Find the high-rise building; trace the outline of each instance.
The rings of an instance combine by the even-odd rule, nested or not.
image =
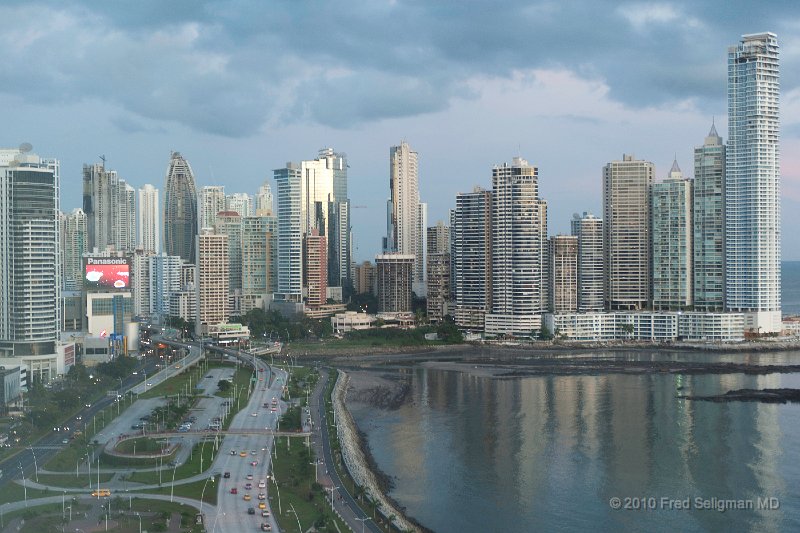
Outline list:
[[[547,235],[547,204],[538,194],[538,169],[520,157],[515,157],[511,165],[505,163],[492,169],[492,313],[486,317],[486,332],[494,334],[530,335],[541,327],[541,315],[549,308],[548,287]]]
[[[229,289],[231,292],[242,289],[242,218],[236,211],[222,211],[217,214],[216,222],[214,227],[215,233],[228,235]]]
[[[155,255],[155,252],[141,248],[134,249],[131,259],[130,285],[133,302],[133,316],[148,317],[151,315],[151,299],[150,294],[151,286],[150,263],[150,258]]]
[[[728,49],[728,142],[726,154],[725,198],[725,308],[731,311],[745,313],[745,328],[756,333],[773,333],[781,331],[781,264],[780,239],[781,235],[779,149],[779,69],[777,36],[771,32],[743,36],[739,44]]]
[[[550,237],[549,241],[550,281],[550,310],[554,313],[572,313],[577,311],[578,305],[578,237],[573,235],[558,235]]]
[[[97,249],[101,251],[110,248],[119,251],[131,251],[135,248],[136,236],[135,209],[135,190],[117,175],[115,170],[106,170],[104,163],[83,166],[83,210],[87,217],[88,250]]]
[[[416,256],[412,254],[386,253],[377,255],[375,259],[377,297],[378,303],[378,312],[392,313],[407,312],[412,311],[412,280],[414,276],[414,267]]]
[[[456,197],[456,205],[452,219],[452,251],[453,275],[452,280],[455,305],[455,320],[458,327],[483,331],[486,313],[491,312],[492,294],[492,203],[491,192],[477,187],[470,193],[459,193]]]
[[[605,305],[604,288],[605,279],[604,274],[603,221],[590,213],[584,212],[582,216],[574,214],[571,224],[572,235],[578,236],[578,312],[598,312],[603,311]]]
[[[302,301],[302,267],[303,263],[302,256],[303,233],[301,219],[301,171],[299,165],[292,163],[287,163],[286,167],[274,170],[274,176],[277,186],[277,227],[278,231],[277,262],[277,291],[276,300],[298,303]]]
[[[199,206],[200,228],[213,228],[216,223],[216,219],[217,213],[226,210],[226,198],[224,186],[204,186],[200,189],[199,202]]]
[[[720,311],[724,308],[724,241],[725,219],[724,214],[725,160],[726,148],[712,123],[711,129],[702,146],[694,149],[694,197],[693,201],[694,301],[695,310]]]
[[[387,234],[383,241],[383,251],[388,252],[395,252],[415,255],[414,276],[414,285],[424,290],[425,275],[424,244],[423,240],[426,223],[423,219],[426,214],[426,207],[421,207],[418,184],[418,154],[404,141],[398,146],[390,147],[390,198],[387,203]]]
[[[624,154],[622,161],[609,162],[603,169],[603,199],[605,263],[605,288],[606,308],[610,310],[638,310],[647,308],[650,294],[650,190],[654,177],[655,168],[653,163],[634,159],[633,155]]]
[[[267,179],[259,189],[255,201],[255,212],[256,216],[274,216],[274,204],[272,191],[268,180]]]
[[[246,193],[236,193],[225,196],[225,211],[233,211],[237,213],[242,217],[250,216],[254,214],[253,203],[252,197]]]
[[[197,317],[195,321],[196,333],[200,335],[206,334],[210,326],[215,326],[227,322],[229,289],[228,284],[228,236],[223,234],[217,234],[205,227],[196,238],[197,259]]]
[[[364,261],[363,263],[354,265],[353,268],[353,272],[354,290],[356,294],[360,294],[369,293],[376,294],[375,283],[375,266],[369,261]]]
[[[435,226],[427,228],[427,287],[428,291],[427,302],[427,310],[428,320],[432,322],[441,322],[449,312],[449,308],[451,289],[451,263],[450,228],[440,221]]]
[[[62,217],[61,237],[63,289],[73,291],[80,290],[84,273],[82,261],[83,254],[87,251],[87,218],[82,209],[77,208]]]
[[[164,210],[164,248],[167,255],[177,255],[188,263],[194,263],[196,259],[196,238],[198,231],[197,193],[195,185],[195,179],[188,161],[183,158],[179,152],[172,152],[166,175]]]
[[[138,244],[137,248],[156,253],[160,253],[160,217],[159,190],[149,184],[145,184],[142,188],[138,190]]]
[[[337,153],[331,148],[326,148],[319,151],[319,161],[324,161],[327,169],[331,171],[332,183],[332,194],[329,198],[328,205],[327,240],[328,250],[328,284],[337,287],[348,285],[350,281],[351,241],[350,204],[348,196],[347,163],[347,156],[343,153]]]
[[[2,151],[0,167],[0,296],[0,357],[18,357],[26,361],[29,376],[48,381],[58,374],[57,356],[59,331],[61,326],[61,260],[59,230],[59,213],[60,179],[57,162],[44,160],[31,153],[29,145],[24,145],[20,150]]]
[[[327,243],[324,235],[320,235],[316,228],[312,228],[309,234],[306,234],[304,238],[304,285],[306,293],[306,303],[308,307],[317,308],[327,303]]]
[[[676,161],[674,161],[668,178],[652,185],[651,200],[652,272],[652,306],[653,310],[674,311],[690,309],[693,301],[692,294],[693,277],[692,270],[692,182],[684,178]]]
[[[183,260],[177,256],[170,256],[165,253],[161,253],[148,258],[149,268],[149,314],[161,320],[171,315],[170,306],[171,295],[183,289],[182,270]]]
[[[257,307],[262,309],[268,294],[274,292],[274,272],[273,268],[276,243],[275,226],[275,218],[271,216],[256,216],[242,218],[242,246],[241,250],[242,262],[242,288],[241,311],[242,315]]]

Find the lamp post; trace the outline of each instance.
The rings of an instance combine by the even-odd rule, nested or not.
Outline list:
[[[24,492],[25,505],[27,508],[27,489],[24,474],[24,472],[20,461],[19,463],[19,467],[21,474],[23,482]]]
[[[362,524],[362,533],[364,533],[365,525],[364,525],[366,521],[371,520],[371,518],[367,516],[368,517],[362,518],[355,518],[355,520],[357,520],[361,522]]]
[[[279,514],[282,514],[281,500],[279,488],[278,484],[273,471],[272,475],[272,479],[275,485],[276,490],[278,495],[279,510]]]
[[[170,500],[171,504],[173,502],[174,488],[174,481],[178,463],[175,460],[175,465],[173,470],[173,474],[171,486],[170,496]]]
[[[204,492],[206,488],[208,481],[215,479],[212,477],[208,477],[210,478],[207,478],[203,486],[203,488],[201,492],[201,497],[200,514],[202,514],[202,509],[204,501],[203,499],[204,497]]]
[[[88,451],[86,455],[87,460],[88,470],[88,477],[89,487],[91,490],[91,460],[89,456]]]
[[[141,514],[137,512],[136,514],[139,520],[139,533],[142,533],[142,527],[141,518]]]

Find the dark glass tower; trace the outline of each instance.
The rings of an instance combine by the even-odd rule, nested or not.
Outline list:
[[[195,253],[195,243],[198,225],[197,194],[193,173],[189,164],[178,152],[172,152],[170,162],[166,174],[164,212],[164,236],[165,250],[167,254],[181,257],[185,262],[194,264],[196,260]]]

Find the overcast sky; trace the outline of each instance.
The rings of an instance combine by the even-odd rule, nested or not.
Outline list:
[[[162,190],[170,150],[181,151],[193,167],[198,185],[223,184],[228,192],[255,193],[259,185],[287,162],[315,158],[319,149],[328,146],[348,154],[356,260],[371,258],[378,250],[384,233],[390,147],[405,139],[419,154],[421,199],[429,203],[429,225],[446,218],[457,193],[490,186],[491,168],[520,155],[539,167],[541,195],[549,202],[549,233],[568,232],[571,213],[589,210],[601,215],[601,169],[627,152],[656,163],[658,179],[666,176],[675,155],[685,175],[693,176],[693,148],[702,143],[715,117],[718,132],[727,140],[726,99],[727,48],[747,33],[775,31],[781,44],[783,237],[784,259],[800,260],[800,147],[800,4],[795,2],[738,0],[623,3],[599,0],[523,2],[405,0],[356,0],[326,3],[283,0],[140,0],[128,2],[4,0],[1,10],[0,56],[5,59],[0,104],[4,112],[0,146],[13,147],[29,141],[37,154],[62,160],[62,210],[81,206],[81,166],[106,156],[108,165],[136,188],[150,182]]]

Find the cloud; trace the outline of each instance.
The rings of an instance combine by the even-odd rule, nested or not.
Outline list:
[[[576,0],[572,2],[508,0],[500,8],[492,1],[453,2],[352,0],[346,9],[334,4],[248,0],[192,1],[143,0],[123,5],[113,2],[39,0],[35,3],[10,0],[0,10],[2,20],[11,21],[0,39],[8,76],[0,91],[49,106],[93,100],[118,107],[120,116],[136,115],[145,123],[179,124],[197,131],[232,138],[251,136],[273,125],[310,122],[344,129],[398,117],[409,117],[446,110],[460,100],[474,98],[470,85],[475,78],[491,77],[512,82],[520,70],[567,70],[604,83],[610,98],[637,108],[692,101],[702,109],[724,97],[726,47],[736,42],[743,26],[759,30],[777,28],[787,31],[787,54],[782,71],[784,88],[795,86],[800,58],[799,48],[788,36],[799,20],[793,2],[771,2],[765,6],[732,0],[721,18],[719,3],[682,1],[618,4],[601,0]]]

